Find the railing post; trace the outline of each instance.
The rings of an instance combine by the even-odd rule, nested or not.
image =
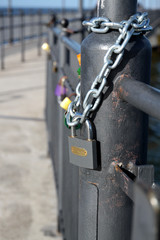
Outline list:
[[[4,33],[5,29],[4,28],[4,15],[2,11],[0,14],[1,23],[0,28],[0,41],[1,55],[1,69],[2,71],[5,67],[4,64],[5,52],[4,39],[5,41],[4,36],[5,38]]]
[[[21,61],[24,62],[25,60],[25,47],[24,32],[24,11],[22,10],[20,11],[21,25]]]
[[[64,135],[63,129],[61,125],[59,125],[58,128],[58,137],[59,135],[58,146],[58,184],[59,188],[58,189],[58,203],[59,221],[59,227],[60,232],[64,232],[63,226],[62,221],[63,223],[63,212],[62,214],[63,206],[63,197],[62,199],[63,193],[63,161],[64,155],[62,150],[61,147],[63,145],[63,141]],[[65,27],[61,21],[62,29],[61,35],[60,35],[58,40],[59,48],[59,74],[58,76],[60,80],[61,76],[60,74],[62,74],[63,68],[66,62],[66,49],[60,37],[61,36],[63,35],[64,37],[66,34],[65,29],[68,25],[68,23]],[[59,122],[63,122],[63,110],[60,108],[58,112],[58,118]]]
[[[82,20],[83,18],[83,8],[84,6],[83,5],[84,1],[83,0],[79,0],[79,15]],[[81,40],[80,38],[81,42],[82,42],[84,38],[84,30],[86,29],[82,29],[81,36]],[[80,26],[78,27],[82,28],[81,21],[80,22]]]
[[[13,42],[13,18],[14,20],[13,15],[13,9],[11,8],[8,9],[9,23],[9,43],[12,44]]]
[[[34,23],[33,19],[34,21],[34,16],[33,9],[30,9],[30,37],[32,38],[34,34],[34,29],[33,28]]]
[[[83,13],[83,0],[79,0],[79,14],[82,19]]]
[[[42,55],[41,54],[41,50],[42,36],[42,12],[40,9],[38,12],[39,21],[38,22],[38,45],[37,43],[38,51],[38,56]]]
[[[145,114],[120,99],[114,86],[115,81],[118,81],[124,77],[132,78],[142,82],[148,83],[150,78],[151,47],[147,39],[141,35],[132,37],[125,49],[124,55],[122,61],[118,67],[111,72],[108,79],[109,88],[102,97],[102,101],[100,107],[93,115],[92,119],[95,125],[97,138],[99,145],[99,150],[98,159],[100,167],[97,171],[80,168],[80,185],[79,196],[80,200],[79,207],[79,236],[78,240],[118,240],[122,239],[131,240],[131,233],[133,204],[131,200],[123,193],[115,179],[114,170],[114,166],[119,163],[128,170],[130,164],[146,164],[147,146],[148,119]],[[81,48],[82,59],[81,74],[81,102],[84,98],[94,80],[99,73],[104,63],[103,59],[108,48],[114,44],[119,36],[119,31],[112,30],[106,34],[91,33],[83,42]],[[104,16],[115,22],[126,20],[136,12],[137,0],[102,0],[98,2],[98,16]],[[83,138],[86,131],[82,131],[81,134]]]

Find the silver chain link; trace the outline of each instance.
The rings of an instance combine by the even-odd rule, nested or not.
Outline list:
[[[120,63],[122,59],[126,45],[127,45],[133,35],[137,35],[145,33],[148,31],[152,30],[152,27],[149,25],[150,21],[148,18],[148,13],[144,12],[145,13],[138,13],[130,17],[128,21],[124,21],[117,23],[111,22],[108,18],[100,17],[94,18],[89,21],[84,21],[83,24],[84,26],[88,27],[88,30],[97,33],[107,33],[111,29],[118,30],[120,34],[117,40],[108,50],[104,58],[104,64],[100,72],[93,82],[84,99],[82,107],[84,108],[82,113],[79,112],[80,102],[80,90],[81,84],[79,83],[76,88],[76,97],[73,102],[69,105],[68,110],[66,116],[66,121],[69,127],[78,125],[79,123],[83,124],[85,120],[89,117],[90,113],[96,110],[101,100],[101,96],[104,88],[107,84],[107,79],[112,69],[115,69]],[[112,58],[113,54],[117,54],[117,56],[113,62]]]

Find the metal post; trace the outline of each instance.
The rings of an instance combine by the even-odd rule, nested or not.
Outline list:
[[[81,19],[83,15],[83,0],[79,0],[79,13]]]
[[[131,235],[132,217],[133,205],[132,201],[123,193],[115,179],[114,170],[114,164],[121,163],[123,167],[127,169],[129,163],[141,165],[146,163],[147,147],[147,141],[148,119],[146,115],[119,98],[119,96],[114,86],[114,82],[117,78],[121,78],[127,76],[138,81],[148,83],[150,78],[151,47],[147,39],[142,36],[136,36],[131,39],[126,48],[122,62],[109,76],[109,88],[103,97],[100,108],[94,114],[92,119],[95,125],[98,143],[98,153],[99,169],[96,171],[80,168],[80,185],[79,196],[80,200],[79,207],[79,236],[78,240],[117,240],[122,239],[131,240]],[[83,100],[91,85],[103,66],[103,59],[108,48],[114,44],[120,33],[112,30],[106,34],[91,33],[83,42],[81,48],[82,59],[81,74],[81,95]],[[98,16],[102,16],[107,17],[116,22],[128,19],[132,15],[136,12],[137,0],[99,0],[98,5]],[[85,137],[85,132],[81,131],[82,137]]]
[[[100,0],[98,1],[97,10],[97,15],[106,17],[106,16],[112,21],[116,21],[120,22],[122,20],[127,19],[136,12],[137,8],[137,0],[120,0],[116,1],[110,0]]]
[[[0,39],[1,53],[1,70],[3,70],[5,68],[4,63],[5,51],[4,42],[5,38],[4,40],[5,35],[3,34],[5,33],[4,30],[5,32],[4,25],[4,15],[2,11],[0,14],[1,24],[0,29],[1,27],[0,32]]]
[[[14,20],[13,15],[13,9],[11,8],[8,9],[9,23],[9,43],[12,44],[13,42],[13,18]]]
[[[36,36],[35,35],[35,21],[34,23],[35,19],[35,13],[33,9],[32,11],[32,17],[31,22],[32,28],[31,26],[32,30],[32,37]]]
[[[66,4],[65,0],[62,0],[62,17],[64,17],[65,13],[65,2]]]
[[[31,8],[30,10],[30,38],[32,38],[33,34],[33,13]]]
[[[41,54],[41,50],[42,36],[42,12],[40,9],[38,12],[39,21],[38,26],[39,28],[38,32],[39,30],[38,35],[38,45],[37,43],[38,51],[38,56],[42,55]]]
[[[83,0],[79,0],[79,16],[82,20],[83,18]],[[83,29],[81,33],[80,40],[82,42],[84,38],[84,30],[86,29]],[[80,20],[80,22],[79,27],[82,28],[82,24]]]
[[[21,61],[24,62],[25,60],[25,50],[24,35],[24,14],[23,10],[20,11],[21,23]]]
[[[63,198],[62,200],[63,192],[63,152],[61,147],[63,146],[63,142],[64,134],[63,129],[61,124],[59,124],[58,129],[59,142],[58,143],[58,187],[59,185],[58,192],[58,203],[59,221],[60,221],[59,223],[60,231],[63,231],[61,224],[62,220]],[[63,69],[63,68],[65,64],[66,58],[65,54],[66,50],[64,45],[59,36],[59,43],[58,41],[60,51],[59,58],[59,69]],[[60,123],[64,122],[63,121],[63,111],[60,107],[58,116],[59,122]],[[66,34],[66,32],[64,30],[61,34],[61,36]],[[60,75],[59,78],[61,77]]]

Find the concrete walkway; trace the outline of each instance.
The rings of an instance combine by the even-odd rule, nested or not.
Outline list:
[[[37,49],[26,52],[26,63],[20,63],[19,59],[19,54],[14,54],[6,59],[6,71],[0,71],[0,240],[46,240],[51,239],[60,240],[61,238],[56,232],[57,207],[55,187],[53,177],[51,160],[47,157],[46,132],[44,118],[45,94],[45,53],[42,57],[37,57]]]

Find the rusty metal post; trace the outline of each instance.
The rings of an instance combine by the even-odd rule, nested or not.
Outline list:
[[[98,157],[100,168],[96,171],[80,168],[80,185],[79,196],[80,200],[79,207],[79,236],[78,240],[121,240],[131,240],[131,231],[133,204],[131,200],[123,193],[115,179],[114,170],[114,164],[121,163],[123,167],[127,169],[130,164],[146,164],[147,146],[147,141],[148,119],[146,115],[126,102],[120,99],[117,89],[114,86],[115,82],[127,77],[142,82],[148,83],[150,78],[151,47],[148,41],[143,35],[132,37],[130,41],[126,47],[123,59],[121,63],[109,76],[109,90],[104,94],[101,105],[93,117],[93,121],[96,127],[97,139],[99,143],[99,153]],[[91,85],[95,78],[99,73],[103,65],[103,59],[108,48],[114,44],[120,33],[112,30],[106,34],[91,33],[83,42],[81,48],[82,58],[81,81],[81,95],[83,100]],[[127,19],[136,12],[137,0],[98,0],[98,16],[102,16],[110,18],[110,20],[117,22]],[[80,134],[84,137],[85,133],[83,130]]]

